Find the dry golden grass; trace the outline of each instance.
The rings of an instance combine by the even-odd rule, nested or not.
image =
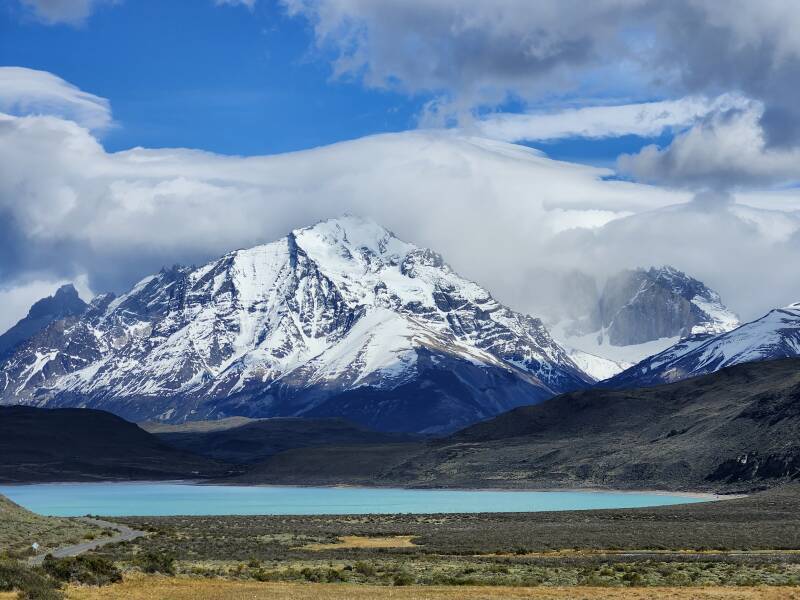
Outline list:
[[[472,587],[387,587],[345,584],[267,583],[136,576],[131,576],[121,584],[102,588],[70,588],[67,596],[72,600],[106,600],[124,598],[128,600],[368,600],[378,599],[399,600],[676,600],[800,600],[800,588],[740,588],[724,587],[702,588],[602,588],[576,587],[556,588]]]
[[[305,545],[301,549],[314,551],[344,549],[363,548],[375,549],[384,548],[405,548],[416,547],[412,541],[415,536],[399,536],[381,537],[359,536],[340,536],[338,542],[329,544],[315,543]]]

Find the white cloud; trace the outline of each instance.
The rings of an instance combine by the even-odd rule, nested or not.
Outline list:
[[[231,6],[241,5],[246,7],[252,10],[255,6],[257,0],[214,0],[215,4],[219,6],[226,5],[233,5]]]
[[[670,145],[663,149],[653,145],[645,147],[636,155],[623,155],[618,160],[619,171],[643,181],[686,187],[710,186],[716,188],[728,188],[795,184],[800,182],[800,148],[767,147],[763,129],[760,124],[761,107],[753,107],[747,110],[735,110],[728,113],[716,113],[705,122],[676,137]]]
[[[22,0],[23,5],[27,6],[43,22],[49,24],[65,23],[73,25],[78,25],[84,22],[99,5],[106,4],[113,4],[119,0]]]
[[[75,86],[48,72],[20,67],[0,67],[0,112],[19,116],[40,114],[57,115],[74,121],[92,130],[100,130],[109,127],[112,122],[110,104],[106,99],[81,90]]]
[[[486,286],[500,299],[516,307],[535,312],[541,270],[577,268],[600,275],[621,267],[671,262],[727,291],[732,305],[746,315],[789,300],[787,290],[798,282],[786,277],[784,265],[800,261],[800,218],[788,208],[800,208],[800,195],[781,194],[786,211],[739,214],[726,204],[696,215],[698,208],[675,216],[667,208],[690,201],[692,195],[629,182],[603,180],[611,171],[556,161],[521,146],[443,131],[421,131],[375,136],[306,151],[270,156],[242,158],[182,149],[141,149],[108,154],[85,127],[54,117],[5,117],[0,120],[0,278],[6,290],[32,278],[57,282],[86,273],[93,290],[123,290],[136,279],[171,263],[196,264],[230,250],[280,238],[293,228],[347,212],[373,217],[406,239],[439,250],[456,269]],[[772,284],[756,295],[740,282],[767,277]],[[770,219],[781,218],[781,236],[771,235]],[[731,250],[732,239],[748,254],[745,261]]]
[[[334,70],[335,74],[361,77],[368,86],[395,87],[412,92],[431,91],[452,95],[456,105],[466,109],[481,103],[494,104],[511,92],[527,96],[575,85],[579,68],[596,61],[592,55],[595,44],[616,35],[608,21],[623,8],[646,4],[646,0],[597,0],[593,2],[574,0],[543,0],[536,2],[524,0],[391,0],[282,0],[289,14],[307,18],[313,25],[318,47],[334,51]]]
[[[593,106],[546,112],[522,114],[502,113],[492,114],[477,122],[475,126],[481,135],[506,141],[547,140],[571,137],[594,138],[616,137],[631,134],[646,137],[655,137],[667,131],[684,129],[713,113],[747,107],[751,102],[740,96],[726,94],[712,100],[702,97],[689,97],[675,100],[607,106]]]

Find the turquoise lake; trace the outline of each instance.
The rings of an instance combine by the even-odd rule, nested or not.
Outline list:
[[[79,516],[88,514],[112,516],[137,515],[144,516],[165,515],[301,515],[336,514],[525,512],[658,506],[703,501],[697,498],[663,494],[573,491],[412,490],[408,489],[196,485],[185,483],[57,483],[10,486],[0,486],[0,494],[37,513],[55,516]]]

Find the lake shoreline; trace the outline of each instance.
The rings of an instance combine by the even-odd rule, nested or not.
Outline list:
[[[0,486],[0,492],[27,509],[49,516],[72,517],[90,514],[110,517],[131,515],[152,516],[180,516],[273,515],[278,516],[384,514],[447,514],[524,513],[584,510],[631,509],[719,501],[717,496],[682,493],[621,491],[577,489],[540,490],[464,489],[416,489],[388,487],[260,485],[256,486],[198,485],[193,481],[181,480],[169,482],[130,482],[56,483],[19,486]]]
[[[573,493],[603,493],[681,497],[717,501],[747,497],[751,494],[653,489],[623,489],[607,487],[507,487],[416,486],[344,484],[294,484],[244,483],[207,480],[178,479],[172,480],[111,480],[92,480],[56,481],[0,483],[0,487],[23,487],[47,485],[108,484],[121,485],[154,485],[163,484],[217,487],[294,489],[312,488],[317,489],[344,489],[389,490],[476,492],[510,492],[529,493],[533,492],[550,493],[568,492]]]

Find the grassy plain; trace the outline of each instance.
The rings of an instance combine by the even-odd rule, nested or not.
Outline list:
[[[153,599],[350,599],[370,598],[468,599],[632,599],[800,599],[800,486],[793,485],[743,498],[704,503],[644,509],[502,514],[168,517],[133,517],[114,519],[149,533],[133,542],[105,546],[93,553],[111,561],[125,574],[124,582],[100,588],[67,586],[66,597],[81,600],[110,598]]]
[[[130,544],[106,547],[99,552],[123,568],[135,569],[139,555],[147,553],[173,558],[176,574],[208,580],[219,579],[267,582],[349,584],[401,587],[410,585],[439,586],[595,586],[611,588],[741,586],[798,586],[800,577],[800,486],[790,486],[745,498],[658,508],[538,513],[409,515],[164,517],[142,517],[119,519],[150,534]]]
[[[704,588],[635,588],[613,589],[594,587],[529,588],[509,587],[488,588],[471,586],[461,587],[388,587],[346,584],[276,583],[242,582],[177,578],[135,576],[126,578],[125,583],[101,588],[72,587],[67,590],[67,598],[74,600],[102,600],[124,598],[131,600],[369,600],[377,599],[404,600],[617,600],[800,600],[800,589],[762,587],[752,588],[710,587]],[[15,596],[8,595],[9,600]]]

